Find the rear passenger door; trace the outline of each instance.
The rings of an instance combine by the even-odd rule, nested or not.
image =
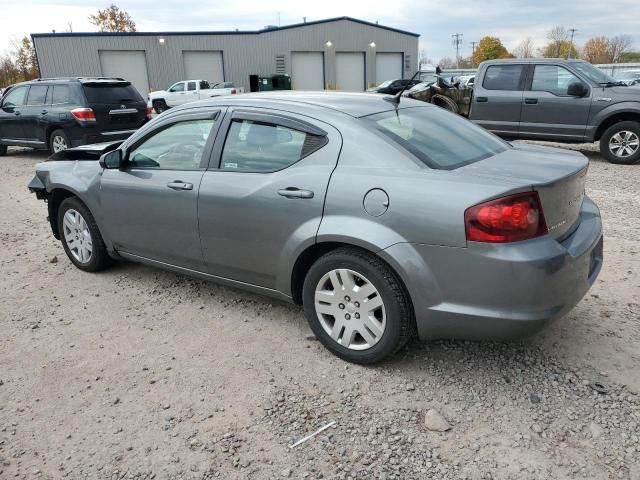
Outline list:
[[[217,276],[286,292],[290,286],[286,271],[301,249],[314,243],[322,216],[324,200],[330,176],[336,165],[342,142],[339,132],[328,124],[295,114],[258,109],[229,109],[217,139],[212,162],[203,177],[198,202],[198,220],[206,272]],[[277,277],[288,279],[279,285]]]
[[[497,64],[489,65],[486,69],[481,83],[475,85],[470,115],[471,120],[494,133],[508,137],[518,135],[522,104],[524,84],[527,69],[525,64],[510,64]]]
[[[24,136],[27,141],[37,143],[44,143],[46,140],[46,131],[48,110],[45,106],[50,86],[46,85],[33,84],[30,88],[27,96],[26,103],[22,110],[22,127],[24,132]]]
[[[532,138],[556,138],[562,140],[584,140],[592,99],[592,89],[589,89],[589,94],[583,97],[576,97],[568,95],[568,86],[576,82],[587,84],[563,66],[550,64],[540,64],[530,66],[533,70],[524,93],[520,131],[520,135]]]

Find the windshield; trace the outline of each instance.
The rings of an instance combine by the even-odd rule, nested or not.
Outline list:
[[[489,132],[458,115],[433,106],[426,106],[394,110],[372,115],[363,118],[381,133],[410,152],[431,168],[451,170],[495,155],[509,149],[508,144]]]
[[[636,72],[631,71],[627,72],[622,72],[618,75],[617,76],[618,79],[631,80],[638,78],[640,78],[640,72]]]
[[[418,77],[421,82],[430,82],[434,83],[437,81],[437,77],[436,73],[425,72],[421,72]]]
[[[581,62],[572,62],[571,65],[590,80],[598,84],[605,84],[611,82],[615,83],[617,81],[607,74],[602,70],[596,67],[589,63],[580,61]]]
[[[379,85],[378,88],[383,88],[388,86],[394,81],[392,80],[387,80]]]

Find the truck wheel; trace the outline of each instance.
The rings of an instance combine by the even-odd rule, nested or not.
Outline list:
[[[5,145],[0,145],[0,156],[2,156],[6,155],[8,147]]]
[[[611,163],[618,164],[631,165],[640,162],[640,123],[633,121],[623,121],[610,126],[603,134],[600,140],[600,151],[607,161]]]
[[[168,109],[168,107],[165,101],[163,100],[154,100],[152,104],[154,109],[157,114],[161,114],[162,113]]]

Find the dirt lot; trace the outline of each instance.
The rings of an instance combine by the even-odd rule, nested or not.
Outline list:
[[[608,165],[586,146],[591,163],[587,189],[602,209],[605,227],[605,267],[591,292],[568,316],[534,338],[514,344],[454,342],[415,343],[386,364],[373,367],[352,366],[329,355],[312,336],[300,309],[251,294],[124,262],[101,274],[86,274],[73,267],[46,225],[46,207],[25,189],[36,165],[46,154],[12,150],[0,163],[0,478],[140,479],[411,478],[489,479],[588,478],[640,479],[640,251],[638,227],[640,216],[640,168]],[[439,433],[426,428],[425,413],[431,408],[442,414],[452,429]],[[336,425],[293,450],[287,446],[333,420]],[[596,391],[593,381],[602,383],[603,394]]]

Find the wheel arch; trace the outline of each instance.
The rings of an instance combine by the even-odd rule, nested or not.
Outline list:
[[[52,232],[55,238],[60,240],[60,234],[58,226],[58,214],[61,203],[67,198],[74,197],[82,201],[77,194],[77,193],[69,189],[61,187],[56,187],[49,191],[47,207],[48,205],[48,217]]]
[[[640,124],[640,111],[625,110],[612,113],[599,123],[594,135],[593,141],[599,141],[606,130],[615,124],[624,121],[632,121],[636,122]]]
[[[65,130],[62,126],[58,124],[53,124],[55,125],[50,125],[46,127],[45,134],[45,141],[47,149],[50,149],[51,137],[52,133],[57,130],[62,130],[66,134]]]

